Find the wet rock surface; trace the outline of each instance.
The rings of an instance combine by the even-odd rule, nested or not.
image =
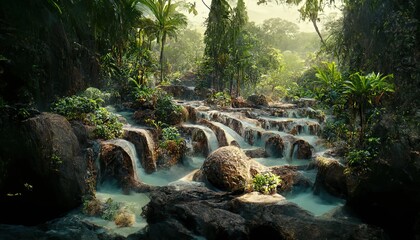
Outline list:
[[[345,198],[347,195],[347,188],[346,177],[344,173],[345,166],[343,165],[335,159],[327,158],[318,156],[315,161],[315,165],[317,166],[318,170],[314,187],[315,187],[314,192],[318,193],[322,190],[326,191],[330,194],[338,197]]]
[[[124,192],[128,193],[131,191],[138,191],[140,192],[149,190],[149,186],[146,185],[140,182],[136,174],[136,167],[128,148],[126,144],[128,142],[121,140],[117,141],[109,141],[101,143],[100,166],[99,183],[103,183],[107,181],[114,182],[114,181],[122,188]]]
[[[147,220],[149,227],[144,236],[174,239],[194,239],[199,236],[208,239],[329,239],[387,239],[382,230],[363,224],[359,224],[341,220],[317,218],[294,204],[286,201],[268,196],[266,202],[264,197],[244,195],[238,195],[222,192],[215,192],[202,187],[195,187],[178,192],[174,188],[164,187],[151,192],[151,201],[144,209],[143,213]]]

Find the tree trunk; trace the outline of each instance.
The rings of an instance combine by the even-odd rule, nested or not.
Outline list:
[[[322,44],[325,46],[326,46],[326,44],[320,32],[316,22],[316,19],[311,19],[311,20],[316,31],[320,39]]]
[[[165,32],[162,36],[161,43],[160,61],[160,83],[162,83],[163,79],[163,61],[164,51],[164,47],[166,40],[166,34]]]

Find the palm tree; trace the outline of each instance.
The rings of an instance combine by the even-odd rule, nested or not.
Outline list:
[[[365,124],[366,122],[365,115],[368,107],[378,105],[382,96],[388,92],[394,92],[393,85],[387,81],[393,78],[392,74],[384,76],[379,73],[376,74],[373,72],[367,75],[362,75],[358,72],[350,75],[350,79],[344,82],[343,87],[343,94],[347,97],[351,107],[354,111],[355,119],[357,114],[359,115],[360,127],[361,131],[360,136],[360,142],[361,144],[364,136]]]
[[[178,3],[172,3],[171,0],[140,0],[141,3],[147,7],[150,11],[154,18],[154,21],[158,31],[157,34],[157,40],[160,45],[160,56],[159,60],[160,64],[160,81],[163,82],[163,65],[164,49],[167,37],[176,37],[177,32],[183,27],[187,25],[187,19],[185,15],[177,11]]]

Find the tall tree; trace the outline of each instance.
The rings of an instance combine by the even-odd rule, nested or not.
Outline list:
[[[151,12],[158,30],[157,36],[157,40],[160,45],[160,55],[159,59],[160,65],[160,82],[162,82],[164,77],[163,75],[164,49],[167,37],[175,37],[180,28],[187,25],[187,19],[185,15],[177,11],[178,3],[174,3],[170,0],[140,0]]]
[[[229,29],[230,23],[229,17],[230,13],[230,6],[226,0],[212,0],[209,15],[206,22],[207,26],[205,33],[204,41],[206,46],[204,53],[204,66],[206,74],[210,79],[210,86],[219,90],[222,90],[224,84],[225,70],[228,62],[229,54],[228,35],[227,33]]]
[[[234,11],[231,28],[232,39],[231,52],[232,56],[233,64],[236,74],[236,96],[240,96],[240,84],[244,78],[244,69],[247,64],[249,56],[249,50],[248,52],[249,44],[248,37],[245,31],[245,27],[248,22],[248,17],[245,4],[243,0],[238,0],[237,6]],[[231,77],[230,82],[230,92],[232,95],[233,80]]]

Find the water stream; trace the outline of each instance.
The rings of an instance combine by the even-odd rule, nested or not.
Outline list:
[[[199,156],[185,156],[183,163],[167,169],[160,170],[151,174],[147,174],[141,165],[134,147],[124,140],[118,140],[117,143],[125,146],[133,157],[133,164],[137,170],[137,177],[143,182],[153,186],[164,186],[173,184],[174,182],[189,181],[185,179],[193,171],[200,168],[206,158]],[[138,194],[124,195],[119,191],[102,185],[97,192],[97,197],[102,199],[111,198],[116,201],[123,202],[133,206],[134,212],[137,217],[135,225],[131,228],[117,228],[114,223],[96,218],[89,218],[88,220],[112,230],[122,235],[127,235],[140,229],[147,225],[144,220],[140,217],[141,207],[147,204],[149,200],[146,194]],[[318,195],[314,195],[312,189],[294,189],[292,192],[285,195],[287,200],[296,204],[317,216],[319,216],[331,210],[336,207],[344,204],[343,200],[333,197],[325,193]],[[303,127],[303,131],[294,136],[288,133],[269,128],[265,130],[256,125],[254,122],[249,122],[243,119],[239,119],[238,114],[228,115],[224,113],[225,117],[234,118],[242,123],[243,129],[246,127],[258,129],[258,131],[264,131],[268,133],[277,134],[282,138],[286,148],[285,153],[286,153],[291,150],[287,139],[300,139],[304,140],[314,147],[314,154],[319,154],[326,148],[320,144],[320,138],[315,135],[311,135],[308,128]],[[264,146],[265,143],[260,138],[253,146],[246,142],[243,136],[239,134],[231,128],[219,122],[211,121],[212,124],[224,130],[226,134],[236,141],[242,149],[254,149],[258,146]],[[289,159],[284,153],[285,157],[279,158],[255,158],[256,161],[266,166],[277,166],[284,165],[305,166],[309,164],[310,160]],[[184,124],[185,127],[197,128],[203,130],[207,138],[209,152],[213,151],[219,147],[215,133],[208,127],[196,124]],[[266,116],[258,117],[267,121],[291,121],[305,126],[307,121],[316,121],[308,118],[286,118]],[[128,123],[125,127],[133,129],[144,129],[144,127],[137,125],[131,117],[132,112],[115,112],[118,114],[126,118]],[[303,175],[313,182],[315,182],[316,170],[311,170],[307,171],[301,171]],[[199,112],[198,116],[202,118],[210,119],[212,114],[221,114],[211,110],[211,114],[207,112]],[[112,108],[107,108],[112,111],[116,110]],[[296,114],[289,114],[294,117]]]

